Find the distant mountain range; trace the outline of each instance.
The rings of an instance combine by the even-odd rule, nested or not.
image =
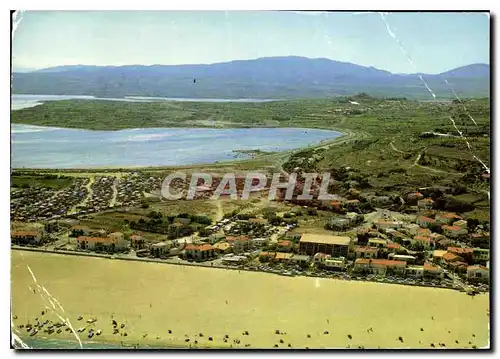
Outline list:
[[[311,59],[302,57],[290,56],[288,57],[271,57],[211,64],[185,65],[164,65],[90,66],[82,65],[60,66],[28,72],[14,72],[13,77],[13,93],[21,94],[68,95],[93,95],[99,97],[147,96],[156,97],[213,98],[306,98],[340,96],[364,92],[372,96],[403,97],[418,99],[430,99],[428,92],[417,74],[394,74],[380,69],[326,59]],[[472,64],[435,75],[421,74],[439,98],[454,98],[450,85],[459,96],[468,97],[488,97],[490,84],[490,67],[486,64]]]

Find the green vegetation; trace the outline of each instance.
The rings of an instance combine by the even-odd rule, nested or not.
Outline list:
[[[11,187],[27,188],[32,187],[44,187],[54,189],[61,189],[66,187],[70,185],[73,179],[69,177],[46,174],[41,176],[37,175],[25,174],[21,174],[13,172],[11,176]]]
[[[480,218],[489,216],[489,180],[480,176],[486,169],[472,156],[474,155],[490,167],[490,99],[471,99],[462,101],[434,102],[421,102],[402,99],[376,99],[364,94],[347,98],[341,98],[250,103],[157,102],[151,103],[75,100],[48,102],[40,106],[14,111],[11,118],[14,123],[106,130],[140,127],[284,127],[315,128],[341,131],[347,135],[331,143],[324,143],[291,153],[268,153],[258,155],[256,159],[202,166],[207,172],[215,168],[249,170],[256,168],[282,167],[289,172],[298,170],[303,172],[330,171],[338,181],[330,191],[346,195],[353,187],[370,194],[399,196],[422,187],[442,187],[446,197],[440,205],[444,208],[458,208]],[[460,137],[451,119],[469,142],[472,152],[464,139]],[[148,210],[158,210],[165,204],[158,204]],[[185,166],[191,170],[194,166]]]

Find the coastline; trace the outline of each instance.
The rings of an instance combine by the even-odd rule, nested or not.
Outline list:
[[[456,291],[365,282],[332,280],[324,278],[271,276],[258,272],[214,270],[184,266],[167,266],[148,263],[136,263],[21,251],[11,251],[12,263],[12,312],[15,317],[14,327],[40,316],[40,310],[46,306],[50,309],[50,298],[55,299],[64,307],[64,317],[69,317],[75,329],[86,323],[75,320],[80,315],[86,319],[94,316],[97,320],[91,327],[104,330],[101,336],[92,338],[92,343],[123,343],[127,345],[152,346],[156,348],[181,347],[242,348],[289,348],[340,348],[430,348],[430,344],[444,343],[447,348],[460,348],[485,347],[489,342],[488,319],[485,314],[489,306],[489,294],[479,295],[474,298]],[[125,324],[126,337],[112,334],[111,318]],[[47,298],[44,291],[31,292],[34,284],[30,271],[51,297]],[[64,331],[51,337],[71,340],[72,336]],[[43,317],[59,321],[50,311]],[[224,335],[230,336],[228,342],[223,341]],[[404,342],[397,341],[398,336],[404,337]],[[276,335],[278,328],[282,334]],[[367,331],[372,326],[373,332]]]

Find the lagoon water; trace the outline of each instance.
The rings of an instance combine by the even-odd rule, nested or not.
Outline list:
[[[234,150],[247,150],[280,151],[295,149],[339,137],[341,133],[333,131],[313,129],[285,128],[214,129],[198,128],[159,128],[131,129],[116,131],[96,131],[43,127],[30,125],[12,124],[11,129],[12,159],[11,164],[13,168],[78,168],[167,166],[212,163],[217,161],[232,160],[235,156]]]

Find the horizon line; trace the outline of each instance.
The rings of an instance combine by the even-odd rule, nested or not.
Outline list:
[[[49,67],[31,68],[28,67],[24,68],[19,66],[17,70],[13,64],[10,72],[15,73],[29,73],[61,67],[107,67],[114,68],[140,66],[144,67],[163,66],[206,66],[222,64],[226,64],[234,62],[247,61],[253,61],[266,59],[289,58],[297,58],[313,60],[326,60],[328,61],[346,64],[350,64],[367,68],[372,68],[380,71],[384,71],[394,75],[416,75],[420,74],[433,75],[437,75],[460,68],[475,65],[485,65],[490,67],[490,63],[472,63],[455,67],[438,73],[425,73],[421,72],[417,73],[400,73],[402,72],[395,73],[388,70],[377,68],[371,65],[362,65],[351,62],[335,60],[330,58],[321,57],[315,58],[297,55],[280,55],[276,56],[269,56],[245,59],[238,59],[208,63],[195,63],[173,64],[160,64],[156,63],[152,64],[128,64],[114,65],[106,64],[96,65],[74,64],[68,64],[48,66]]]

